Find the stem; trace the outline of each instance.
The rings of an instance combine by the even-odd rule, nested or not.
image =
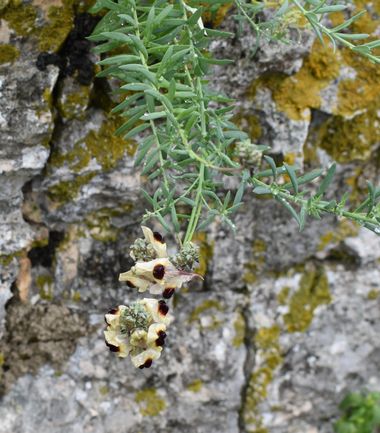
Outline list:
[[[192,211],[190,220],[187,229],[184,240],[184,244],[191,241],[197,226],[201,214],[202,206],[202,197],[203,197],[202,193],[204,178],[204,173],[205,167],[202,163],[200,167],[199,180],[196,198],[194,207]]]
[[[334,39],[338,41],[342,45],[352,50],[355,50],[356,45],[352,43],[333,32],[328,28],[323,25],[320,21],[312,21],[309,17],[309,11],[304,8],[299,2],[298,0],[291,0],[296,6],[308,20],[312,26],[317,25],[322,32],[327,35],[330,39]],[[380,57],[376,56],[369,53],[358,53],[363,55],[375,63],[380,63]]]
[[[355,221],[359,223],[369,223],[378,225],[379,223],[375,220],[368,217],[364,215],[353,212],[343,210],[339,211],[335,208],[327,208],[329,202],[325,201],[321,201],[315,204],[316,209],[319,211],[340,216],[343,216],[347,218]],[[287,201],[290,201],[298,205],[303,206],[307,206],[309,200],[298,197],[282,191],[278,191],[277,194],[269,193],[267,194],[272,194],[273,196],[277,196]],[[268,188],[271,186],[261,181],[254,177],[251,178],[252,183],[256,186],[260,186]]]

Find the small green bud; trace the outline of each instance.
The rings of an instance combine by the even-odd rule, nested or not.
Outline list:
[[[184,245],[180,252],[170,258],[170,260],[177,269],[189,272],[193,270],[199,262],[199,248],[195,243],[189,242]]]
[[[130,334],[133,330],[140,329],[147,331],[151,320],[151,318],[149,314],[143,306],[139,302],[134,302],[123,311],[120,318],[120,327],[121,333],[126,334]]]

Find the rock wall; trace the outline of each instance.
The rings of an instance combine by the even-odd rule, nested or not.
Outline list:
[[[139,223],[145,207],[138,188],[145,182],[133,168],[134,142],[125,142],[112,135],[121,119],[110,115],[112,83],[94,77],[96,59],[86,38],[98,19],[85,13],[89,4],[67,0],[34,0],[30,2],[0,1],[0,217],[3,225],[0,240],[0,299],[1,433],[49,432],[134,433],[331,433],[339,402],[349,390],[380,389],[379,293],[380,238],[349,223],[328,218],[310,222],[302,234],[277,203],[247,195],[244,208],[238,213],[236,237],[217,223],[198,237],[202,253],[201,271],[205,274],[204,285],[195,284],[175,296],[172,304],[176,319],[170,330],[167,349],[151,370],[136,371],[129,362],[116,359],[105,347],[102,336],[104,311],[136,296],[129,288],[117,282],[117,274],[129,268],[128,245],[140,234]],[[254,37],[247,27],[240,36],[212,45],[217,55],[234,58],[234,65],[215,70],[211,85],[238,99],[235,119],[258,142],[271,145],[279,161],[296,162],[310,168],[338,160],[338,176],[333,188],[337,194],[349,188],[353,204],[364,194],[366,179],[379,184],[380,158],[380,69],[342,49],[335,56],[305,31],[298,42],[285,46],[266,42],[253,54]],[[362,19],[357,30],[374,32],[380,22]],[[356,4],[380,13],[378,4],[357,0]],[[228,16],[221,25],[230,29],[235,23]]]

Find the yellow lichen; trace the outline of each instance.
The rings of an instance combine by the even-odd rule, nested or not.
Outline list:
[[[202,276],[206,274],[209,262],[213,258],[214,241],[208,243],[207,236],[207,232],[198,232],[193,236],[193,241],[200,247],[199,254],[199,266],[195,270],[195,272]]]
[[[71,1],[65,1],[62,6],[51,6],[48,11],[47,16],[47,23],[38,31],[39,49],[43,51],[55,52],[59,50],[73,26],[74,12]]]
[[[211,323],[203,327],[207,329],[216,329],[221,325],[221,321],[216,317],[216,315],[211,313],[213,309],[220,312],[224,310],[224,308],[220,302],[216,300],[209,299],[204,301],[193,310],[190,315],[189,319],[189,323],[195,322],[200,320],[202,315],[207,312],[207,316],[211,317]]]
[[[202,16],[206,26],[210,25],[213,27],[218,27],[223,21],[227,13],[232,6],[233,2],[227,3],[223,5],[218,5],[214,6],[209,2],[203,5],[205,10]]]
[[[329,47],[324,47],[317,41],[313,46],[311,53],[305,60],[302,67],[296,74],[289,76],[282,74],[268,74],[260,78],[253,83],[249,93],[253,98],[260,87],[271,89],[272,97],[280,111],[286,113],[289,118],[295,120],[309,120],[310,113],[309,108],[320,108],[321,102],[320,92],[333,80],[339,76],[339,58],[332,51]]]
[[[234,347],[240,347],[244,342],[246,329],[246,325],[244,317],[242,313],[238,312],[236,318],[234,322],[234,326],[235,334],[233,338],[232,343]]]
[[[378,94],[380,90],[380,73],[379,69],[376,65],[371,63],[365,58],[347,49],[341,50],[345,64],[355,71],[355,77],[342,80],[339,82],[338,103],[335,113],[343,116],[350,117],[362,112],[366,110],[373,102],[378,104]],[[356,117],[354,123],[356,123]]]
[[[19,50],[15,47],[9,44],[0,44],[0,64],[8,63],[12,63],[18,58],[20,54]]]
[[[320,242],[318,246],[318,251],[323,251],[328,245],[335,244],[343,240],[348,237],[357,236],[358,232],[358,227],[352,222],[348,220],[341,220],[338,224],[335,230],[326,232],[325,234],[321,236]]]
[[[280,328],[277,324],[270,327],[258,329],[255,336],[254,341],[257,353],[261,361],[259,365],[255,368],[250,377],[244,401],[242,413],[247,432],[252,433],[267,433],[267,430],[263,424],[262,418],[259,412],[259,405],[266,399],[268,387],[273,379],[275,371],[282,364],[283,359],[279,342],[280,332]]]
[[[76,118],[83,119],[85,110],[89,103],[90,92],[91,88],[90,86],[78,85],[72,93],[67,94],[63,95],[59,98],[57,103],[57,107],[62,117],[69,120]]]
[[[370,300],[374,300],[378,299],[380,294],[380,290],[373,289],[369,291],[367,295],[367,299]]]
[[[156,389],[152,388],[147,388],[137,392],[135,397],[135,401],[140,404],[140,413],[144,416],[156,416],[163,411],[166,407],[166,403],[157,393]]]
[[[187,386],[187,389],[192,392],[196,393],[200,392],[203,386],[203,382],[199,379],[198,379],[194,381]]]
[[[37,15],[36,8],[28,4],[15,4],[15,2],[11,2],[1,13],[0,18],[6,20],[10,28],[12,28],[18,35],[22,36],[26,36],[30,34],[35,30],[35,26],[34,26]]]
[[[61,205],[67,202],[75,199],[79,193],[81,188],[85,185],[89,183],[92,178],[97,174],[95,173],[90,173],[81,176],[77,176],[71,181],[62,181],[54,185],[49,188],[47,193],[50,200],[58,205]]]
[[[126,155],[133,156],[136,149],[136,142],[129,140],[125,140],[121,137],[115,136],[114,132],[120,125],[122,121],[119,117],[112,116],[104,120],[98,131],[92,130],[82,139],[76,142],[70,151],[63,153],[58,150],[53,152],[50,162],[52,166],[60,167],[66,164],[75,172],[80,172],[83,168],[87,167],[91,159],[95,159],[101,166],[103,170],[109,170],[115,167],[118,162]]]
[[[263,270],[265,263],[265,254],[267,247],[264,241],[260,239],[256,239],[253,243],[252,248],[253,258],[251,262],[245,264],[244,266],[246,270],[243,276],[243,281],[247,284],[254,284],[257,280],[257,275]]]
[[[53,278],[49,275],[40,275],[38,276],[37,276],[35,281],[36,285],[39,290],[39,294],[41,298],[45,300],[50,301],[53,299],[54,283]]]
[[[132,203],[126,203],[113,208],[102,208],[94,212],[87,214],[84,221],[89,230],[91,237],[98,241],[107,242],[115,242],[120,231],[120,229],[114,226],[112,223],[113,218],[121,217],[127,213],[130,212],[133,207]]]
[[[254,142],[258,141],[261,137],[262,133],[262,129],[260,121],[258,117],[254,115],[250,114],[244,114],[240,113],[233,117],[233,122],[246,132],[249,136],[252,141]]]
[[[283,315],[284,324],[289,332],[303,332],[308,329],[312,321],[314,314],[314,312],[318,306],[330,303],[332,299],[330,294],[327,276],[322,267],[316,267],[312,265],[307,269],[305,269],[300,281],[298,289],[294,293],[290,294],[290,298],[287,304],[289,308],[289,312]]]

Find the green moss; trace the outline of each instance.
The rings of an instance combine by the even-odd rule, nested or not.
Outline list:
[[[53,152],[50,162],[52,166],[60,167],[66,164],[75,172],[80,172],[82,169],[87,167],[93,157],[101,165],[103,170],[109,170],[115,167],[119,160],[123,158],[125,154],[133,156],[136,149],[136,143],[133,141],[127,141],[122,138],[115,136],[114,132],[120,126],[121,122],[120,118],[112,117],[108,117],[102,124],[98,131],[91,130],[84,139],[79,140],[69,152],[61,153],[58,151]]]
[[[97,174],[95,173],[90,173],[80,176],[76,176],[75,180],[69,181],[62,181],[54,185],[49,188],[47,193],[50,200],[55,203],[59,206],[67,202],[75,199],[79,193],[82,186],[88,184],[92,178]]]
[[[286,305],[291,288],[286,286],[284,287],[283,287],[277,296],[277,300],[280,305]]]
[[[26,36],[30,34],[35,30],[35,26],[34,26],[37,15],[36,8],[28,4],[21,4],[23,3],[16,4],[12,1],[2,12],[0,17],[8,22],[9,27],[13,29],[18,35],[22,36]]]
[[[99,391],[102,396],[104,396],[108,395],[110,391],[108,386],[106,385],[99,387]]]
[[[283,315],[283,319],[288,332],[303,332],[307,330],[312,321],[315,309],[320,305],[329,304],[332,299],[330,294],[327,276],[322,267],[316,268],[318,267],[311,266],[310,268],[304,271],[297,291],[290,295],[290,299],[288,300],[289,312]]]
[[[203,382],[199,379],[198,379],[194,381],[187,386],[187,389],[192,392],[196,393],[200,392],[203,386]]]
[[[244,342],[246,329],[246,325],[244,317],[242,313],[238,311],[234,324],[235,335],[233,338],[232,343],[234,347],[240,347]]]
[[[256,367],[250,377],[244,401],[242,413],[246,428],[247,433],[268,433],[263,424],[262,418],[259,412],[259,405],[267,398],[267,390],[269,385],[273,379],[276,369],[282,364],[283,360],[279,343],[280,329],[278,325],[266,328],[260,328],[256,333],[254,340],[256,350],[261,360],[260,365]]]
[[[87,215],[84,221],[86,225],[90,230],[90,235],[96,240],[104,242],[112,242],[116,241],[118,235],[121,229],[116,228],[112,223],[113,218],[121,217],[127,213],[129,213],[133,207],[133,205],[129,203],[126,203],[113,208],[102,208],[98,210]]]
[[[367,299],[370,300],[375,300],[379,298],[380,294],[380,290],[377,290],[373,289],[369,291],[367,295]]]
[[[46,275],[41,275],[37,276],[35,281],[36,285],[39,290],[40,298],[46,300],[50,301],[53,299],[53,295],[54,283],[53,278],[49,275],[44,274]]]
[[[0,44],[0,64],[8,63],[12,63],[18,58],[20,54],[19,50],[15,47],[9,44]]]
[[[52,6],[48,9],[47,16],[47,24],[41,28],[38,35],[39,43],[39,50],[44,51],[55,52],[59,50],[73,26],[74,12],[71,1],[65,1],[62,6]]]
[[[78,291],[74,291],[72,295],[72,300],[77,303],[78,302],[80,302],[81,298],[80,292]]]
[[[268,74],[260,78],[253,83],[250,90],[250,95],[255,96],[257,90],[261,87],[265,87],[270,89],[272,93],[272,97],[280,111],[286,113],[289,118],[295,120],[309,120],[310,113],[308,108],[320,108],[321,102],[320,92],[333,80],[339,76],[339,57],[333,53],[329,46],[324,47],[317,41],[313,46],[311,53],[305,60],[302,67],[296,74],[289,76],[282,74]]]
[[[69,120],[76,118],[83,119],[85,110],[88,105],[90,96],[91,87],[89,86],[80,85],[78,88],[73,89],[73,92],[61,96],[58,100],[57,107],[62,117]]]
[[[25,251],[24,250],[20,250],[13,253],[6,255],[0,255],[0,265],[5,266],[9,266],[14,258],[18,258],[24,255]]]
[[[140,407],[140,413],[144,416],[156,416],[166,408],[166,402],[159,396],[154,388],[146,388],[148,389],[141,390],[136,393],[135,400],[137,403],[142,404]]]

